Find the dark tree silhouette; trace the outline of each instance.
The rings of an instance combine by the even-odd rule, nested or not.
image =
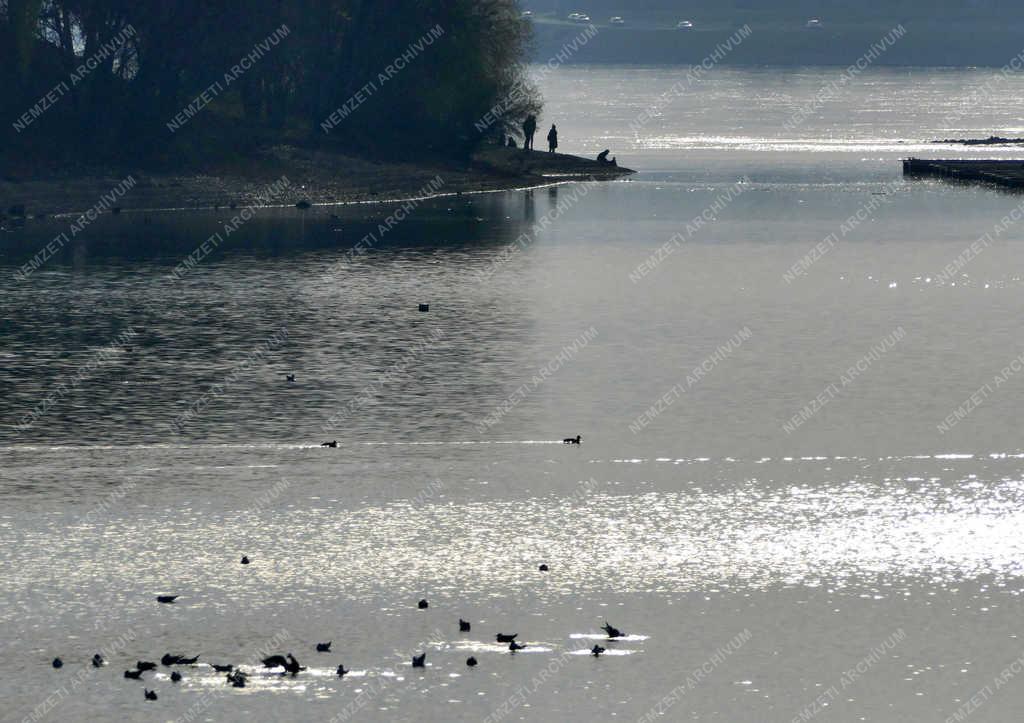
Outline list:
[[[3,94],[0,156],[9,160],[59,156],[83,160],[124,160],[181,163],[275,142],[314,144],[375,155],[390,153],[465,156],[484,138],[516,127],[528,113],[539,111],[539,95],[527,79],[523,63],[530,41],[530,24],[522,19],[515,0],[389,0],[267,0],[257,3],[232,0],[210,3],[199,0],[0,0],[0,81]],[[288,33],[228,83],[224,76],[282,26]],[[188,123],[172,134],[166,124],[210,87],[216,91]],[[320,124],[363,89],[359,107],[326,134]],[[497,105],[501,116],[481,129],[478,121]],[[434,35],[410,56],[410,48],[433,30]]]

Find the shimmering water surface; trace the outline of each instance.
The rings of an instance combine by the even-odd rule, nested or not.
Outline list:
[[[986,70],[871,70],[790,130],[784,124],[838,74],[832,69],[716,70],[666,104],[658,99],[681,78],[678,68],[561,68],[544,79],[545,123],[558,122],[563,150],[591,155],[606,147],[640,173],[623,182],[438,199],[424,204],[365,254],[345,254],[392,210],[388,205],[264,211],[182,278],[171,273],[224,220],[224,212],[125,214],[100,220],[76,243],[21,281],[14,272],[69,222],[55,218],[3,236],[0,275],[0,718],[7,720],[203,720],[639,720],[945,720],[984,688],[971,721],[1008,721],[1024,702],[1014,677],[1021,654],[1024,464],[1018,424],[1021,393],[1022,224],[1015,222],[1021,196],[988,188],[902,181],[898,159],[908,154],[1013,156],[1013,151],[929,146],[931,138],[1019,133],[1023,81],[1008,79],[1000,98],[972,97]],[[237,663],[253,673],[248,688],[232,689],[206,664],[187,669],[177,685],[165,667],[140,682],[122,679],[123,669],[166,653],[201,654],[201,663]],[[262,654],[291,651],[309,670],[292,679],[253,667]],[[606,619],[629,633],[598,660],[587,654]],[[515,654],[493,641],[496,632],[517,632],[528,648]],[[87,660],[103,648],[112,665],[94,672]],[[652,120],[630,125],[651,102],[660,104]],[[968,245],[988,232],[993,239],[964,260]],[[412,670],[410,657],[426,651],[427,668]],[[820,258],[799,261],[828,236]],[[174,605],[156,604],[157,594],[180,594]],[[693,223],[718,202],[713,222]],[[521,237],[547,215],[548,229]]]

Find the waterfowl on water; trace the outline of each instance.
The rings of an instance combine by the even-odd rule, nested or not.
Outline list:
[[[101,654],[97,653],[93,657],[91,662],[94,667],[102,667],[105,663],[105,662]]]
[[[290,652],[287,656],[288,660],[284,667],[286,673],[290,673],[293,677],[296,676],[298,672],[306,670],[306,667],[301,666]]]
[[[591,654],[595,657],[599,656],[607,650],[605,648],[595,644],[591,650]]]
[[[243,556],[241,559],[240,564],[245,565],[246,565],[250,564],[250,560],[247,556]]]
[[[471,623],[460,618],[459,621],[459,628],[460,632],[469,632],[471,629]]]
[[[421,599],[418,603],[418,608],[421,609],[427,609],[429,606],[429,602],[425,599]]]
[[[477,665],[477,661],[475,657],[471,656],[466,660],[466,665],[469,667],[474,667]]]
[[[336,671],[338,677],[342,677],[350,671],[344,668],[344,664],[339,664]]]
[[[412,661],[412,667],[416,668],[417,667],[421,668],[425,667],[425,662],[426,652],[418,656],[413,656]]]
[[[247,679],[247,674],[240,670],[229,673],[226,677],[227,681],[234,687],[245,687]]]
[[[145,661],[137,661],[136,668],[140,671],[156,670],[157,664],[153,662]]]
[[[511,652],[515,652],[518,650],[524,649],[529,646],[522,644],[517,644],[514,640],[509,643],[509,649]]]
[[[175,683],[182,681],[182,675],[177,671],[173,671],[170,676],[170,680]]]
[[[56,669],[60,669],[64,664],[62,660],[58,656],[52,660],[52,667]]]
[[[506,634],[498,633],[496,636],[496,641],[499,643],[503,643],[512,642],[516,638],[518,634]]]
[[[612,626],[606,622],[602,628],[607,634],[609,638],[623,637],[625,634],[624,632]]]
[[[159,603],[163,603],[168,604],[173,603],[179,595],[161,595],[156,598]]]
[[[579,445],[581,442],[581,437],[582,436],[578,435],[574,438],[566,438],[563,440],[563,444],[574,444]]]
[[[287,374],[286,377],[286,381],[291,382],[295,382],[295,375],[293,374]]]
[[[332,641],[329,641],[325,643],[316,643],[316,652],[330,652]]]
[[[325,442],[320,445],[321,447],[325,447],[336,448],[338,445],[337,440],[336,440],[329,442]]]
[[[152,700],[154,701],[158,699],[158,697],[155,691],[144,689],[144,698],[147,700]]]
[[[210,664],[216,672],[231,672],[235,667],[231,664],[221,665],[215,664]]]
[[[124,673],[124,678],[129,679],[140,679],[144,671],[142,670],[125,670]]]
[[[545,572],[549,571],[549,568],[547,564],[540,564],[538,568],[539,571]]]

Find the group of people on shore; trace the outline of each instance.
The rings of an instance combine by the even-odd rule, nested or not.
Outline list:
[[[522,130],[524,138],[523,143],[523,147],[524,151],[534,150],[534,137],[537,127],[537,122],[536,117],[532,114],[528,114],[522,124]],[[558,133],[556,125],[553,123],[547,135],[549,149],[549,153],[554,153],[558,146]],[[617,165],[615,158],[608,159],[609,150],[606,149],[597,156],[597,162],[609,165]],[[516,147],[515,139],[509,135],[506,145],[509,147]]]
[[[533,141],[537,126],[536,117],[532,114],[527,116],[522,125],[522,129],[524,138],[523,145],[523,150],[534,150],[534,145]],[[547,135],[547,139],[549,147],[549,153],[554,153],[558,146],[558,132],[555,124],[553,124]],[[509,135],[507,142],[507,147],[516,147],[515,139]]]

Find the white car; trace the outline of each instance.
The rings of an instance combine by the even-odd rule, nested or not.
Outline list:
[[[624,19],[620,16],[614,16],[609,19],[609,24],[614,25],[621,25],[625,24]]]
[[[532,11],[528,10],[522,12],[521,16],[524,18],[531,18],[533,15]]]
[[[581,20],[584,16],[582,13],[576,12],[568,14],[567,19],[571,21],[577,21]]]
[[[694,27],[693,22],[688,20],[682,20],[677,23],[677,29],[690,29]]]
[[[821,28],[822,24],[820,20],[816,18],[807,21],[804,27],[811,28]]]

